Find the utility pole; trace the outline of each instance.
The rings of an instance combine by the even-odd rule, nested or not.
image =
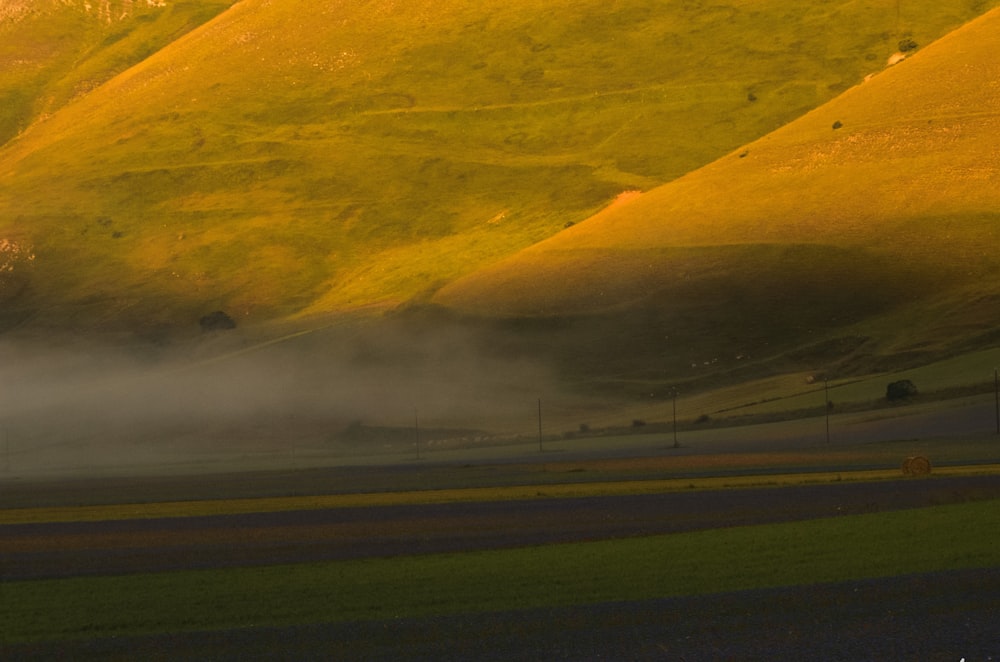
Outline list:
[[[539,397],[538,402],[538,434],[539,452],[543,452],[542,427],[542,409],[541,400]]]
[[[416,456],[417,460],[420,460],[420,437],[419,424],[418,411],[419,410],[415,409],[414,414],[414,426],[415,436]]]
[[[997,435],[1000,435],[1000,369],[995,368],[994,373],[995,397],[995,405],[996,427]]]
[[[826,443],[830,444],[830,411],[829,388],[828,380],[824,378],[824,401],[825,417],[826,439]]]
[[[677,392],[675,388],[672,393],[673,424],[673,447],[678,449],[679,445],[677,431]]]

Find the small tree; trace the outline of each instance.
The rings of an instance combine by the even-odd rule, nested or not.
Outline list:
[[[907,399],[918,394],[918,389],[911,380],[906,379],[889,383],[886,390],[886,399],[889,401],[897,401]]]
[[[230,316],[223,311],[217,310],[200,318],[199,323],[201,327],[202,331],[206,332],[224,330],[228,330],[236,328],[236,323]]]

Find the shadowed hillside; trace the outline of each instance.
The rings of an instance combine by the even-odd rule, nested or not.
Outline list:
[[[85,35],[41,62],[37,81],[15,67],[3,68],[12,81],[0,87],[24,95],[3,129],[20,135],[0,149],[0,233],[9,269],[0,284],[2,328],[107,329],[163,340],[196,329],[199,315],[222,308],[240,323],[327,314],[371,304],[423,299],[442,285],[544,239],[595,213],[624,191],[653,189],[773,130],[880,70],[903,43],[923,46],[983,10],[982,2],[855,3],[838,0],[791,5],[775,0],[753,3],[544,2],[386,1],[325,4],[244,0],[188,33],[187,27],[221,9],[215,2],[129,3],[132,13],[113,23],[95,12],[8,15],[3,28],[52,49],[62,33]],[[849,317],[867,316],[896,293],[877,290]],[[734,264],[756,264],[753,246],[735,249]],[[4,40],[4,57],[10,59],[30,45]],[[832,252],[834,263],[851,265],[851,247]],[[651,204],[645,195],[620,208],[642,209]],[[690,255],[693,269],[706,269],[700,256]],[[760,162],[756,147],[743,166]],[[636,296],[625,287],[619,305]],[[812,260],[809,247],[794,259]],[[746,243],[738,233],[725,243]]]
[[[653,376],[672,381],[695,380],[715,371],[747,369],[764,359],[771,366],[869,371],[896,367],[980,343],[997,342],[1000,313],[1000,192],[991,184],[1000,178],[1000,68],[996,54],[1000,12],[993,11],[784,127],[676,181],[615,205],[550,239],[443,288],[433,301],[466,314],[509,318],[535,330],[535,342],[559,348],[569,369],[586,376],[588,362],[610,358],[624,376]]]

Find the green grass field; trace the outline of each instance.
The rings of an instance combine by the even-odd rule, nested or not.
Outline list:
[[[994,500],[892,513],[861,515],[797,523],[747,527],[675,535],[482,552],[273,567],[4,583],[0,617],[2,640],[12,642],[87,638],[149,633],[363,620],[383,620],[439,614],[495,611],[715,593],[765,587],[793,586],[998,565],[1000,558],[993,536],[974,533],[993,531],[1000,523],[1000,513]]]

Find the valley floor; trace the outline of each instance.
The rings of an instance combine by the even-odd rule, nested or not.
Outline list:
[[[994,627],[1000,615],[1000,568],[981,568],[835,583],[649,600],[427,617],[110,637],[4,645],[4,659],[159,659],[528,660],[687,660],[802,659],[849,660],[917,659],[926,660],[992,659],[1000,655]],[[742,489],[707,490],[626,496],[401,505],[176,518],[32,523],[0,526],[0,561],[5,581],[247,566],[478,550],[647,535],[905,509],[978,500],[1000,503],[1000,475],[982,474]]]
[[[332,508],[202,516],[9,524],[0,527],[0,579],[11,581],[284,564],[476,551],[675,533],[896,510],[987,499],[1000,499],[1000,473],[852,482],[847,472],[844,481],[772,487],[705,489],[661,493],[551,498],[539,484],[537,497],[525,499]]]

